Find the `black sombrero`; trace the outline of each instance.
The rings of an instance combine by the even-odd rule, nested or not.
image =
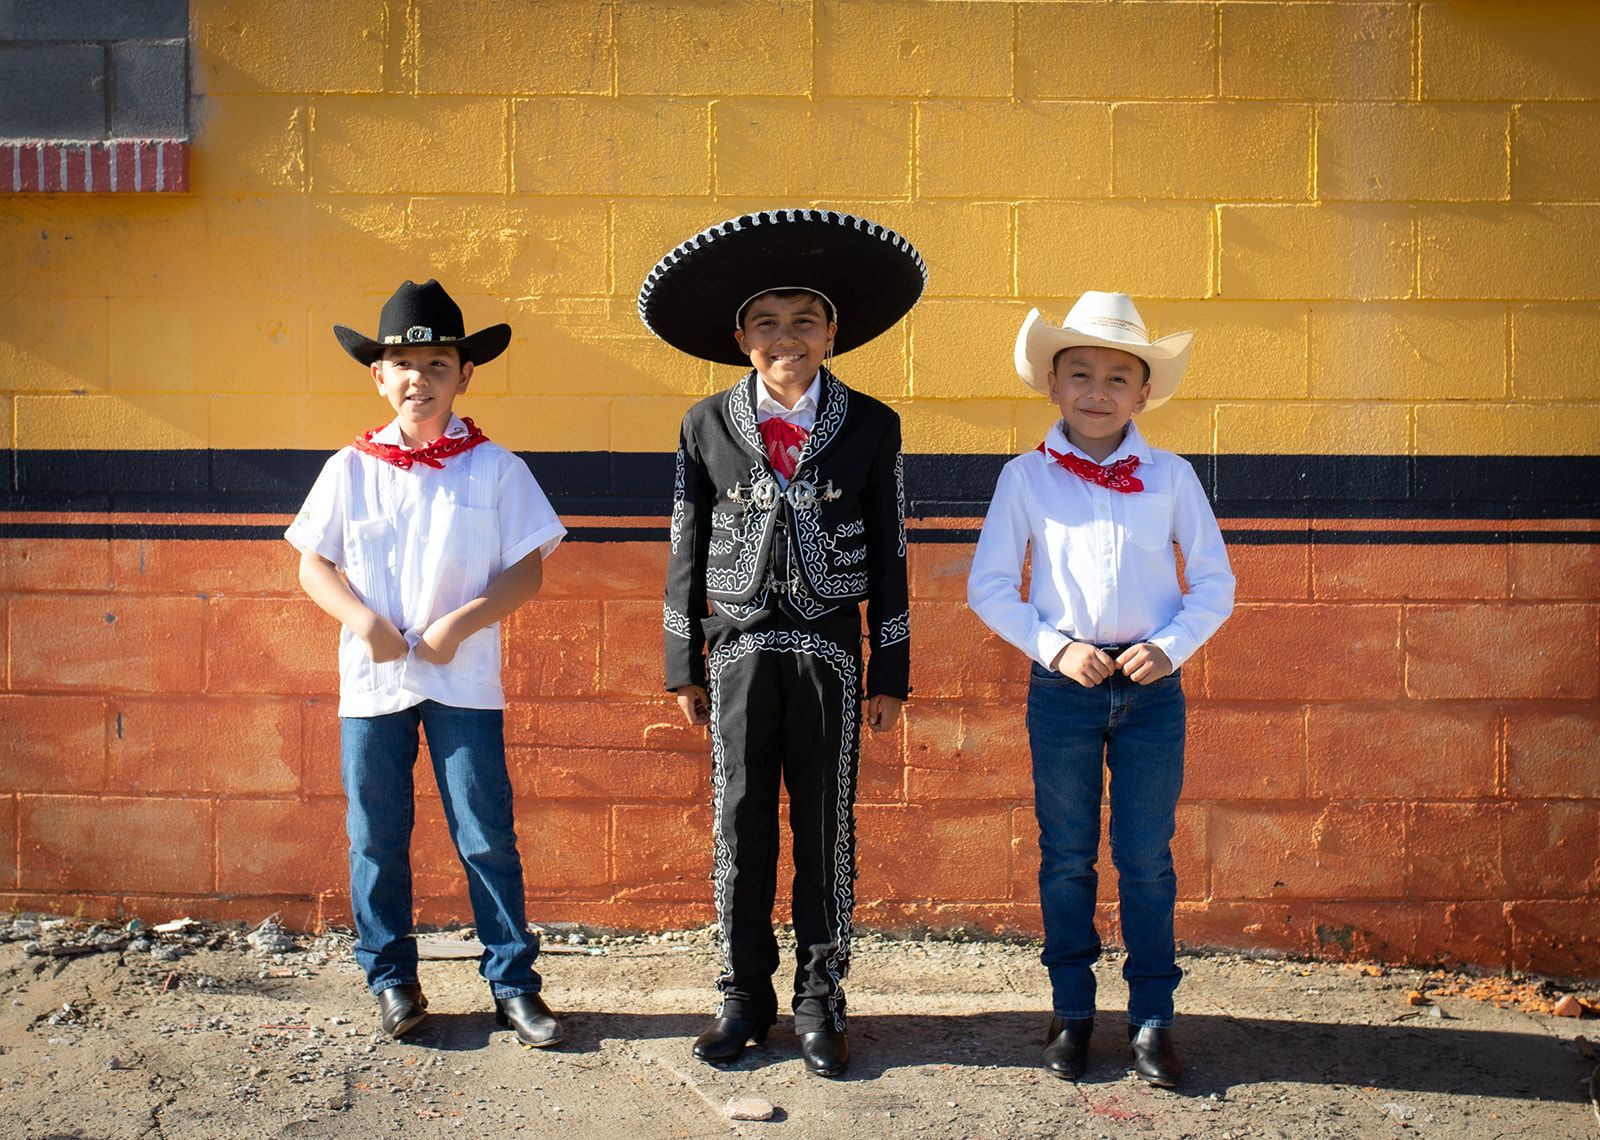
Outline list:
[[[372,339],[349,327],[337,324],[333,326],[334,335],[349,354],[364,365],[371,365],[386,349],[401,345],[442,345],[456,348],[464,362],[479,364],[492,360],[505,350],[511,337],[511,326],[503,323],[492,325],[469,336],[465,335],[461,309],[436,280],[430,279],[420,286],[407,279],[384,305],[381,311],[377,339]]]
[[[754,296],[770,290],[805,289],[823,294],[835,307],[838,326],[833,352],[842,353],[867,343],[897,323],[919,299],[928,278],[922,257],[905,237],[866,219],[830,210],[796,208],[745,214],[708,228],[672,250],[649,272],[639,292],[638,309],[644,324],[661,339],[688,354],[719,363],[749,366],[733,335],[738,310]]]

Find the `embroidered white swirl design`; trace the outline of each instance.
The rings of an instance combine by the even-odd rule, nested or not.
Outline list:
[[[879,624],[874,641],[875,648],[884,648],[909,639],[909,612],[905,612],[886,620]]]
[[[665,631],[686,640],[692,640],[692,632],[688,616],[684,613],[674,610],[669,603],[663,602],[663,624]]]
[[[709,593],[742,594],[753,585],[759,568],[756,564],[765,528],[772,511],[760,509],[753,502],[744,513],[744,526],[733,538],[738,553],[733,567],[708,566],[706,570],[706,586]],[[771,479],[759,466],[752,466],[748,478],[752,488],[761,479]]]
[[[670,546],[672,554],[677,554],[682,540],[682,530],[686,507],[685,472],[685,454],[683,445],[680,441],[676,457],[670,536]]]
[[[906,502],[904,476],[904,452],[897,452],[895,465],[896,497],[898,520],[898,555],[903,559],[906,555]]]

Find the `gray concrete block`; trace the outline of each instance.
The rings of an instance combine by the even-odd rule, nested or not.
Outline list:
[[[186,40],[164,42],[125,42],[112,45],[111,52],[110,124],[112,138],[187,138],[188,73]]]
[[[106,136],[105,49],[97,45],[0,45],[0,137],[98,140]]]
[[[188,0],[0,0],[0,41],[104,41],[135,38],[164,39],[186,37],[188,33]]]

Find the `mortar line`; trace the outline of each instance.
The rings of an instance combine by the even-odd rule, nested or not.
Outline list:
[[[1421,22],[1421,0],[1411,0],[1412,46],[1411,56],[1412,76],[1412,98],[1414,102],[1420,102],[1422,98],[1422,45]]]
[[[1213,8],[1213,97],[1218,99],[1222,98],[1222,58],[1223,46],[1222,23],[1222,3],[1214,3]]]
[[[609,94],[613,97],[618,97],[620,90],[620,55],[617,32],[617,4],[614,0],[606,5],[605,10],[607,25],[607,42],[610,51],[609,72]]]

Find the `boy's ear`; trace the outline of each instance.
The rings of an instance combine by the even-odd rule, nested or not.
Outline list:
[[[461,374],[458,386],[458,392],[463,392],[466,390],[474,371],[474,365],[472,361],[463,361],[461,365]]]
[[[735,338],[739,346],[741,353],[748,354],[748,350],[745,343],[745,334],[742,327],[735,327],[734,334]]]
[[[1133,410],[1135,413],[1143,411],[1146,406],[1150,394],[1151,388],[1150,382],[1147,379],[1142,386],[1140,394]]]
[[[374,361],[370,366],[371,375],[376,386],[381,390],[382,384],[382,358]]]

